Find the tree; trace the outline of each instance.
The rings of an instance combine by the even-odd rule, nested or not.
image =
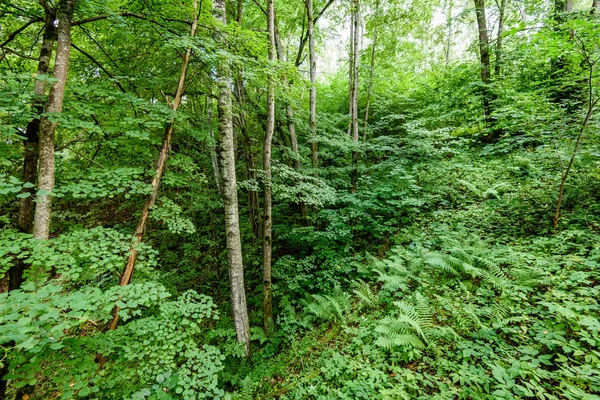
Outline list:
[[[248,315],[244,282],[244,272],[239,221],[235,159],[234,138],[232,116],[231,72],[226,59],[222,59],[218,65],[215,83],[217,91],[219,115],[219,133],[221,172],[225,218],[225,229],[231,291],[231,297],[234,323],[238,341],[243,345],[246,356],[250,355],[249,340],[250,336]],[[213,7],[215,19],[224,26],[227,25],[225,0],[214,0]],[[216,30],[217,41],[226,47],[225,35],[221,28]]]
[[[355,193],[357,188],[358,164],[358,149],[356,148],[359,139],[358,120],[358,84],[359,66],[360,20],[360,0],[353,0],[352,5],[352,20],[353,24],[352,31],[352,44],[353,48],[352,53],[351,72],[351,96],[350,100],[351,114],[351,128],[352,136],[355,146],[352,152],[351,188],[351,193]]]
[[[309,59],[310,81],[310,118],[309,123],[311,143],[311,154],[312,166],[315,170],[315,175],[318,175],[318,149],[316,123],[316,58],[315,51],[314,28],[313,0],[306,0],[307,17],[308,25],[307,29],[309,45]]]
[[[497,78],[501,75],[502,65],[503,47],[502,49],[503,44],[504,24],[507,0],[501,0],[499,7],[498,26],[497,38],[496,45],[496,52],[495,69],[494,71]]]
[[[270,332],[273,328],[273,309],[272,300],[271,277],[272,239],[272,187],[271,154],[272,141],[275,127],[275,88],[273,76],[270,73],[268,78],[267,99],[267,125],[264,139],[263,152],[263,164],[264,180],[263,184],[264,196],[263,251],[263,319],[265,332]],[[275,33],[274,10],[273,0],[267,0],[267,28],[269,40],[268,55],[268,59],[272,64],[275,60]]]
[[[71,26],[74,6],[76,0],[61,0],[57,7],[57,18],[58,22],[57,31],[56,53],[53,77],[56,81],[51,85],[46,113],[40,120],[39,145],[39,164],[38,183],[39,191],[34,216],[33,233],[35,238],[47,240],[49,236],[51,213],[51,199],[50,194],[54,188],[55,176],[54,147],[54,137],[57,123],[53,118],[61,112],[65,93],[69,65],[71,42]]]
[[[476,16],[478,28],[478,37],[480,60],[480,70],[482,85],[481,91],[482,95],[484,121],[489,128],[492,125],[494,121],[492,114],[492,105],[493,95],[490,88],[491,78],[489,42],[485,8],[485,0],[474,0]],[[492,131],[486,138],[486,140],[490,141],[498,137],[498,131]]]
[[[143,207],[141,217],[135,230],[133,243],[129,251],[127,262],[119,282],[120,286],[127,286],[131,282],[139,252],[138,247],[143,240],[151,210],[155,205],[161,181],[164,174],[171,146],[172,139],[175,120],[175,115],[181,104],[185,86],[188,68],[192,54],[192,48],[188,47],[183,57],[177,88],[171,107],[173,114],[170,120],[166,125],[162,144],[157,161],[156,166],[155,174],[152,181],[152,192],[149,194]],[[197,1],[193,0],[193,17],[189,36],[193,39],[195,37],[198,21]],[[115,306],[113,313],[113,317],[109,325],[110,330],[116,329],[119,319],[119,307]]]

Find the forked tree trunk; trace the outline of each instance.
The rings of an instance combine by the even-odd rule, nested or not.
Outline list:
[[[58,3],[57,16],[58,20],[56,54],[53,77],[57,80],[51,85],[46,113],[51,116],[43,116],[40,121],[39,134],[39,162],[38,187],[41,192],[37,197],[34,217],[33,232],[34,238],[47,240],[49,236],[51,213],[51,201],[50,192],[54,189],[55,177],[54,146],[54,139],[57,123],[51,119],[53,115],[61,114],[66,85],[69,63],[71,43],[71,25],[75,0],[62,0]]]
[[[353,48],[353,67],[352,82],[351,115],[352,137],[356,147],[358,143],[359,138],[358,121],[358,86],[359,64],[359,50],[360,34],[359,30],[360,10],[360,5],[359,0],[353,0]],[[355,193],[357,189],[358,165],[358,150],[355,148],[352,152],[351,190],[351,193]]]
[[[273,313],[271,283],[272,240],[272,196],[271,149],[275,126],[275,114],[274,79],[270,75],[268,79],[267,98],[267,124],[264,141],[263,152],[264,188],[263,261],[263,320],[265,331],[268,335],[273,329]],[[267,0],[267,23],[269,42],[268,57],[271,62],[275,62],[275,48],[274,7],[273,0]]]
[[[43,112],[44,104],[43,96],[46,92],[46,83],[42,80],[37,80],[34,87],[34,98],[33,108],[38,116],[29,122],[26,128],[26,138],[24,142],[24,153],[22,175],[22,183],[35,184],[38,164],[40,119]],[[37,76],[46,75],[49,70],[49,65],[56,37],[56,29],[54,25],[55,16],[51,9],[46,10],[43,38],[38,59]],[[17,223],[20,232],[27,233],[32,233],[35,207],[33,201],[35,194],[34,187],[23,190],[30,195],[19,200],[19,211]],[[11,291],[20,288],[25,268],[24,260],[17,259],[14,266],[8,270],[9,279],[8,290]]]
[[[150,212],[156,201],[158,191],[162,177],[164,173],[171,145],[175,116],[166,125],[162,144],[158,159],[154,177],[152,181],[152,191],[149,195],[143,207],[141,216],[134,234],[134,238],[133,243],[129,251],[128,259],[123,273],[120,279],[120,286],[125,286],[130,283],[134,272],[138,254],[138,246],[142,242],[147,225]],[[192,48],[188,48],[183,57],[182,65],[177,88],[173,102],[171,107],[174,113],[178,110],[183,95],[188,66],[190,61]],[[119,314],[120,308],[117,305],[113,310],[113,317],[109,325],[110,330],[116,329],[119,319]],[[190,37],[194,37],[197,29],[197,2],[194,0],[194,15],[190,33]]]
[[[503,50],[502,46],[503,44],[504,24],[507,0],[501,0],[499,8],[499,16],[498,29],[496,47],[495,73],[496,77],[500,77],[502,70],[503,54]]]
[[[227,249],[231,287],[233,317],[238,341],[244,346],[246,356],[250,356],[249,337],[249,325],[244,282],[244,272],[240,234],[235,163],[234,138],[232,114],[231,72],[226,60],[222,60],[218,65],[216,83],[218,94],[219,122],[219,132],[221,171],[225,216],[225,225]],[[226,26],[226,13],[225,0],[213,0],[215,18]],[[223,32],[217,32],[217,39],[225,46],[226,41],[222,38]]]
[[[315,51],[314,28],[313,0],[306,0],[308,27],[309,55],[310,80],[311,84],[310,91],[310,118],[309,122],[311,145],[311,156],[312,166],[315,171],[315,176],[318,176],[318,147],[316,121],[316,58]]]

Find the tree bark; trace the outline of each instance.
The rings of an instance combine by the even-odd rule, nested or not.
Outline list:
[[[162,144],[158,159],[154,177],[152,181],[152,191],[149,195],[143,207],[141,216],[134,234],[134,238],[125,268],[120,280],[120,286],[126,286],[131,282],[138,255],[138,246],[142,241],[147,225],[150,212],[156,201],[161,180],[164,173],[170,149],[175,119],[174,114],[172,118],[166,125]],[[183,57],[182,65],[177,88],[171,107],[174,113],[178,110],[182,99],[188,66],[191,58],[192,49],[188,48]],[[108,326],[110,330],[116,329],[119,319],[119,315],[120,308],[117,305],[113,310],[113,318]],[[197,2],[194,0],[194,12],[193,21],[191,26],[190,37],[194,37],[197,29]]]
[[[222,188],[218,165],[217,146],[215,140],[214,132],[212,130],[208,133],[211,139],[211,145],[210,152],[211,162],[213,169],[213,173],[215,181],[216,188],[219,195],[222,195]],[[209,124],[212,124],[213,119],[212,106],[212,99],[207,101],[207,115]]]
[[[503,51],[502,47],[503,43],[504,23],[506,7],[507,0],[501,0],[499,8],[499,17],[497,39],[496,45],[496,49],[495,72],[495,76],[498,77],[501,75],[502,69],[503,55]]]
[[[351,20],[350,23],[350,39],[349,50],[348,73],[349,106],[348,113],[349,111],[350,120],[348,126],[348,136],[352,137],[352,116],[353,108],[352,100],[354,96],[353,94],[354,84],[354,57],[355,59],[354,50],[354,32],[355,10],[354,11],[355,4],[355,0],[352,0],[351,7],[352,7],[350,15]]]
[[[249,337],[249,324],[244,283],[244,272],[240,234],[235,163],[234,138],[232,115],[231,73],[226,59],[221,61],[217,68],[216,86],[218,91],[219,125],[219,139],[221,151],[220,155],[224,202],[226,239],[231,287],[233,318],[238,341],[244,346],[246,356],[250,356]],[[213,0],[215,18],[226,26],[226,15],[225,0]],[[218,39],[225,45],[221,32],[217,32]]]
[[[273,331],[273,313],[271,283],[272,237],[272,193],[271,188],[272,184],[271,161],[271,149],[275,126],[275,114],[274,81],[271,75],[268,79],[267,98],[267,125],[265,134],[263,150],[264,190],[263,256],[263,320],[265,332],[268,334]],[[267,0],[267,26],[269,41],[268,57],[270,62],[275,62],[275,48],[274,7],[273,0]]]
[[[26,127],[26,138],[24,142],[24,154],[22,174],[22,182],[35,184],[39,151],[39,137],[40,121],[44,106],[44,101],[43,97],[46,92],[46,82],[38,79],[35,84],[34,89],[35,98],[33,108],[38,116],[31,120]],[[55,13],[50,9],[46,10],[43,38],[38,59],[37,77],[48,74],[49,66],[54,44],[56,40],[56,29],[54,25]],[[19,211],[17,223],[19,231],[26,233],[32,233],[35,207],[33,201],[35,194],[34,187],[22,190],[30,195],[19,200]],[[13,267],[8,270],[9,279],[8,290],[12,291],[21,287],[25,264],[22,259],[18,259]]]
[[[239,106],[239,113],[236,119],[243,141],[242,146],[247,174],[247,178],[256,182],[257,177],[255,156],[252,147],[252,141],[247,131],[246,116],[246,92],[243,77],[243,71],[241,67],[237,70],[237,75],[234,84],[234,94]],[[248,206],[250,222],[253,235],[252,240],[253,245],[262,238],[261,220],[258,191],[250,189],[248,191]],[[243,20],[243,0],[238,0],[237,7],[237,16],[236,21],[241,27]]]
[[[308,27],[309,54],[310,72],[310,80],[311,84],[310,91],[310,117],[309,124],[310,128],[311,150],[311,156],[312,166],[315,171],[315,176],[318,176],[318,144],[317,139],[316,116],[316,58],[315,51],[314,28],[313,0],[306,0]]]
[[[591,14],[597,16],[600,14],[600,0],[592,0]]]
[[[51,198],[49,194],[53,190],[55,181],[54,142],[54,137],[57,124],[49,116],[44,116],[40,119],[39,136],[39,163],[38,184],[39,190],[43,192],[38,195],[34,215],[33,232],[34,238],[47,240],[49,236],[51,213]],[[57,80],[51,85],[46,113],[51,115],[61,114],[66,85],[69,63],[71,43],[71,27],[74,5],[76,0],[61,0],[58,5],[57,14],[58,23],[57,30],[57,46],[53,77]]]
[[[371,51],[370,59],[369,78],[367,90],[367,99],[366,103],[364,120],[363,139],[363,143],[366,143],[366,133],[368,124],[370,107],[371,99],[371,95],[374,76],[374,63],[375,53],[377,42],[377,29],[378,25],[376,23],[373,30],[373,41]],[[377,16],[379,8],[379,1],[376,2],[375,15]]]
[[[482,84],[481,92],[482,96],[484,121],[488,127],[493,126],[494,120],[492,113],[492,108],[493,94],[490,89],[491,76],[489,42],[485,9],[485,0],[474,0],[478,30],[478,34],[480,58],[480,69]],[[484,138],[489,142],[497,138],[500,134],[496,129],[492,129],[491,133]]]
[[[444,46],[445,61],[445,65],[448,65],[450,61],[450,54],[452,42],[452,26],[453,12],[453,8],[454,0],[448,0],[448,10],[447,23],[446,42]]]
[[[358,86],[359,64],[359,51],[360,35],[359,31],[360,9],[360,5],[359,0],[353,0],[353,48],[353,63],[352,86],[351,111],[352,137],[356,147],[358,143],[359,138],[358,121]],[[358,152],[356,148],[352,152],[351,190],[351,193],[355,193],[357,188],[358,164]]]

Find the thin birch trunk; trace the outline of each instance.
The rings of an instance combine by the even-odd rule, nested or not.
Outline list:
[[[364,120],[363,139],[363,143],[366,143],[366,138],[369,116],[371,99],[371,95],[373,83],[374,75],[374,63],[375,53],[377,42],[377,29],[378,25],[376,23],[373,30],[373,40],[370,58],[369,78],[367,90],[367,99],[366,103]],[[379,1],[377,1],[375,11],[375,15],[377,16],[379,8]]]
[[[358,121],[358,86],[359,64],[359,51],[360,35],[359,31],[360,11],[360,5],[359,0],[353,0],[353,12],[354,16],[353,21],[353,43],[354,47],[353,52],[353,74],[351,108],[352,137],[356,147],[358,143],[359,138]],[[351,193],[355,193],[357,188],[358,164],[358,152],[356,148],[352,152],[351,190]]]
[[[138,246],[142,242],[147,225],[150,212],[156,201],[161,180],[164,173],[170,149],[175,119],[174,115],[181,104],[188,67],[191,57],[192,48],[188,48],[183,57],[182,65],[177,88],[171,107],[174,113],[172,118],[166,125],[162,144],[158,159],[154,177],[152,181],[152,191],[149,195],[143,207],[141,216],[134,234],[134,240],[129,252],[128,259],[123,273],[120,280],[120,286],[126,286],[131,282],[135,267],[138,255]],[[119,319],[119,314],[120,308],[117,305],[113,310],[113,318],[108,326],[110,330],[116,329]],[[190,33],[190,37],[194,38],[197,27],[197,2],[194,0],[194,15]]]
[[[235,164],[236,160],[234,146],[233,118],[232,113],[231,73],[226,58],[218,64],[217,71],[216,85],[218,93],[219,123],[219,139],[221,151],[220,155],[225,217],[226,240],[231,288],[233,317],[238,341],[244,346],[246,356],[250,356],[249,337],[249,325],[244,282],[244,272],[241,243],[241,237],[239,225],[239,218]],[[213,0],[215,18],[226,26],[226,13],[225,0]],[[225,45],[222,32],[217,31],[218,39]]]
[[[354,86],[353,87],[354,79],[354,60],[355,56],[354,51],[354,35],[355,9],[354,11],[355,4],[355,0],[352,0],[351,6],[352,8],[350,18],[351,16],[350,27],[350,38],[349,53],[348,70],[349,104],[349,111],[350,120],[348,126],[348,136],[352,136],[352,115],[353,109],[352,100],[354,96],[353,92]]]
[[[503,58],[503,45],[504,23],[506,7],[507,0],[501,0],[499,8],[499,17],[497,39],[496,45],[496,49],[495,72],[495,76],[498,77],[501,75]]]
[[[452,32],[453,10],[453,6],[454,0],[448,0],[448,8],[447,27],[445,48],[444,50],[445,54],[445,65],[447,66],[450,61],[450,56],[452,41]]]
[[[52,116],[61,113],[64,99],[69,63],[71,43],[71,27],[74,5],[76,0],[63,0],[58,3],[57,16],[58,20],[56,54],[53,77],[57,80],[51,85],[46,113],[50,116],[43,116],[40,121],[39,136],[39,160],[38,187],[41,192],[37,197],[34,217],[33,232],[34,238],[45,240],[49,238],[51,214],[51,199],[50,194],[54,188],[55,178],[54,143],[54,139],[57,123],[52,120]]]
[[[492,106],[493,94],[490,89],[491,77],[491,70],[489,44],[489,38],[487,26],[485,7],[485,0],[474,0],[478,30],[478,35],[480,58],[480,71],[482,83],[482,88],[481,88],[483,108],[484,121],[488,127],[493,125],[494,119],[492,116]],[[499,136],[499,132],[494,129],[490,133],[484,140],[491,141]]]
[[[268,80],[267,97],[267,126],[265,134],[263,150],[264,190],[263,258],[263,320],[265,332],[268,334],[273,331],[273,314],[271,280],[272,242],[272,197],[271,186],[272,182],[271,161],[271,149],[275,126],[275,90],[273,77],[269,76]],[[270,62],[275,62],[275,48],[274,7],[273,0],[267,0],[267,24],[269,40],[268,58]]]
[[[215,140],[214,132],[211,130],[209,134],[211,140],[210,151],[211,162],[213,169],[213,173],[218,193],[222,196],[222,188],[218,165],[217,146]],[[207,101],[207,113],[208,121],[209,125],[212,125],[213,118],[212,105],[212,99]]]
[[[314,29],[313,0],[307,0],[306,3],[307,10],[308,28],[309,52],[310,74],[311,87],[310,88],[310,117],[309,124],[310,128],[311,150],[311,156],[312,166],[315,172],[315,176],[318,176],[318,144],[317,139],[316,116],[316,57],[315,52]]]

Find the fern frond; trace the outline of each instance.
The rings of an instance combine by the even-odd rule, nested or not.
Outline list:
[[[434,267],[439,268],[457,277],[463,269],[463,262],[460,260],[448,255],[436,253],[431,253],[426,256],[425,262],[430,265]]]
[[[375,307],[377,303],[377,296],[369,284],[362,281],[357,282],[358,286],[353,292],[359,299],[362,303],[369,305],[367,306]]]
[[[411,347],[419,349],[423,349],[425,346],[421,340],[417,336],[410,334],[399,334],[391,333],[391,334],[383,336],[378,337],[375,342],[378,346],[382,347],[389,350],[395,347]]]

